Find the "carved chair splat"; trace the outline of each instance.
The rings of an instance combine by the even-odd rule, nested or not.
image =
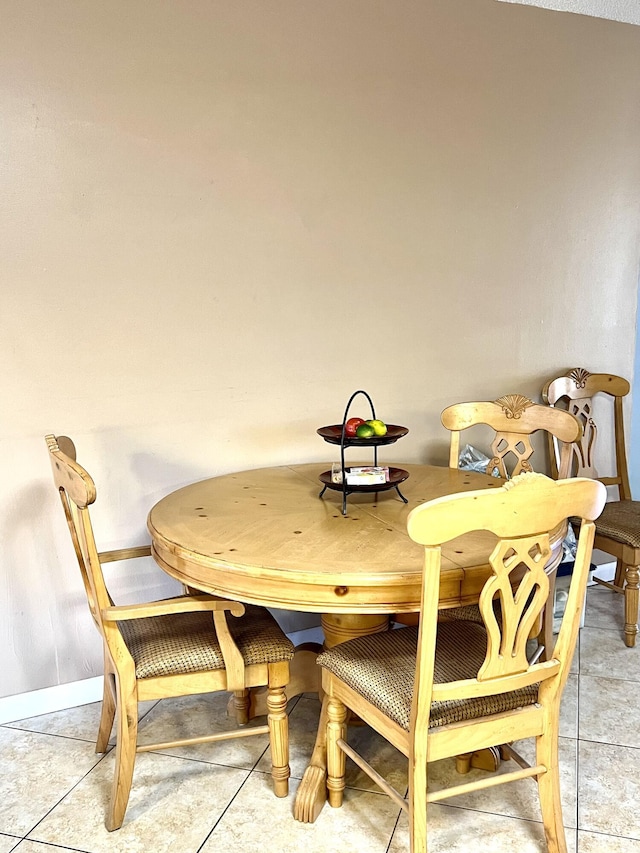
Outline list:
[[[583,427],[583,435],[572,447],[569,475],[593,477],[607,486],[618,488],[618,500],[609,500],[596,525],[595,547],[616,557],[616,570],[613,584],[594,577],[599,582],[624,596],[624,642],[629,647],[635,646],[638,629],[640,562],[640,501],[632,501],[628,472],[624,428],[624,399],[630,392],[629,382],[622,377],[604,373],[591,373],[583,368],[574,368],[564,375],[548,381],[541,392],[544,400],[554,411],[565,409],[579,419]],[[610,422],[613,427],[614,448],[613,475],[601,476],[602,453],[596,411],[598,403],[609,404]],[[557,445],[550,438],[549,442],[553,476],[559,476],[560,465]]]

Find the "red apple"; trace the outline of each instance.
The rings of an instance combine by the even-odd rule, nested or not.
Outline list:
[[[362,424],[365,423],[364,419],[357,417],[352,417],[346,421],[344,427],[346,435],[351,436],[355,436],[357,428]]]

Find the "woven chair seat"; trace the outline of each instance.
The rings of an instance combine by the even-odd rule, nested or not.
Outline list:
[[[197,611],[122,621],[118,623],[125,642],[135,662],[136,679],[224,669],[225,665],[214,627],[212,612]],[[295,647],[282,631],[273,617],[265,608],[246,604],[245,613],[242,617],[226,616],[230,631],[246,665],[272,663],[292,660]]]
[[[410,627],[354,639],[341,644],[321,654],[316,662],[325,667],[406,731],[409,727],[415,675],[418,627]],[[439,624],[436,649],[434,683],[443,683],[463,679],[475,678],[486,654],[487,638],[484,626],[470,621],[456,620]],[[533,685],[510,693],[464,700],[433,702],[431,707],[430,728],[485,716],[537,703],[538,685]]]
[[[440,622],[445,622],[455,620],[469,621],[478,623],[484,625],[479,606],[475,604],[441,610],[438,614],[438,618]]]
[[[598,535],[602,535],[621,543],[628,545],[634,548],[640,548],[640,501],[623,500],[606,503],[602,513],[596,521],[596,530]]]

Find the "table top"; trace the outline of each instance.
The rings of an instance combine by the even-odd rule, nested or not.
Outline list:
[[[406,533],[407,514],[418,504],[451,493],[499,486],[501,481],[486,475],[437,466],[402,464],[410,476],[401,486],[409,504],[404,504],[394,490],[372,494],[350,494],[345,517],[341,514],[342,492],[327,490],[321,500],[319,474],[331,467],[326,462],[249,470],[196,482],[166,496],[153,507],[147,519],[155,558],[169,574],[186,584],[217,595],[247,602],[301,611],[336,613],[369,613],[416,612],[419,608],[424,551]],[[494,541],[490,533],[477,532],[444,545],[440,592],[441,606],[451,607],[476,601],[489,572],[488,559]]]

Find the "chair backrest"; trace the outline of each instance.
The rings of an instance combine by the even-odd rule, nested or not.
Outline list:
[[[468,492],[437,499],[414,508],[408,516],[408,532],[411,538],[425,547],[425,560],[416,682],[412,720],[418,725],[428,726],[430,702],[456,700],[492,696],[544,682],[548,696],[553,697],[564,685],[575,646],[586,585],[595,529],[594,520],[601,512],[606,499],[606,489],[600,482],[583,478],[554,481],[544,475],[532,473],[518,476],[497,489]],[[441,554],[441,545],[472,531],[490,531],[498,539],[489,560],[493,572],[482,589],[478,605],[487,631],[486,656],[475,677],[447,683],[433,684]],[[526,648],[530,631],[545,606],[550,587],[545,567],[550,557],[550,533],[569,517],[582,518],[575,564],[567,604],[556,646],[550,660],[528,664]]]
[[[551,407],[562,407],[577,417],[583,426],[583,435],[572,449],[569,475],[584,476],[598,479],[607,486],[618,486],[620,499],[631,500],[625,444],[623,412],[623,398],[630,392],[630,384],[625,378],[609,374],[592,374],[582,368],[574,368],[564,375],[547,382],[542,391],[543,400]],[[613,476],[600,476],[596,466],[598,428],[594,414],[594,398],[596,394],[605,395],[613,405],[613,418],[615,449],[615,472]],[[558,468],[558,450],[550,440],[550,454],[552,458],[552,471],[555,476]]]
[[[76,462],[76,451],[72,440],[65,436],[47,435],[45,438],[49,452],[54,481],[58,490],[74,547],[92,616],[100,632],[104,634],[103,624],[101,614],[102,609],[113,604],[105,584],[92,527],[89,511],[89,506],[96,500],[96,488],[93,480],[86,470]]]
[[[457,469],[460,450],[460,431],[482,423],[495,430],[496,434],[491,445],[492,458],[487,466],[486,472],[491,474],[496,467],[500,476],[506,478],[533,470],[529,460],[533,453],[530,437],[533,433],[542,430],[555,437],[559,443],[561,476],[568,476],[571,453],[571,444],[579,439],[582,433],[580,421],[562,409],[553,410],[546,406],[535,403],[523,395],[515,394],[502,397],[493,402],[472,402],[455,404],[445,409],[441,415],[442,423],[451,433],[449,466]],[[513,470],[508,471],[507,460],[513,464]]]

